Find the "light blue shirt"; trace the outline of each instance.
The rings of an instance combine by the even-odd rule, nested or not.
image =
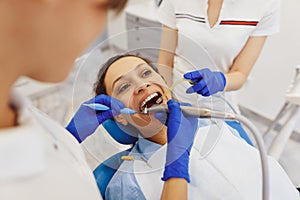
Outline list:
[[[109,183],[106,190],[105,195],[105,199],[110,200],[122,199],[123,200],[131,200],[133,199],[144,200],[146,199],[138,183],[134,174],[134,165],[133,167],[134,162],[132,161],[125,160],[122,164]],[[134,157],[135,160],[141,160],[147,162],[150,157],[160,148],[163,146],[158,144],[157,144],[146,139],[140,137],[138,141],[133,148],[129,155]]]
[[[105,192],[105,199],[110,200],[114,200],[118,199],[127,200],[135,199],[142,200],[146,199],[138,183],[134,174],[134,162],[129,160],[125,160],[122,164],[118,170],[114,175],[108,185]],[[139,160],[147,162],[150,157],[163,146],[155,143],[141,137],[139,137],[138,142],[134,146],[132,150],[128,156],[133,156],[135,160]],[[202,119],[198,121],[198,127],[202,127],[206,126],[210,124],[209,120]],[[236,132],[231,129],[232,133]]]

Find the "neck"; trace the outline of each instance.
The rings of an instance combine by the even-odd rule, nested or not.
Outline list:
[[[17,122],[17,115],[16,113],[11,107],[7,106],[2,106],[0,109],[1,114],[0,115],[0,129],[3,128],[7,128],[12,127],[17,125],[16,120]]]
[[[11,76],[9,76],[10,74],[4,71],[3,68],[0,67],[0,81],[1,79],[0,89],[1,93],[0,94],[0,128],[4,128],[11,127],[16,125],[17,114],[15,110],[10,106],[11,100],[11,89],[16,79]]]
[[[162,126],[164,127],[156,134],[155,135],[148,138],[147,139],[155,143],[163,145],[167,143],[167,128],[166,126]]]
[[[1,1],[0,12],[0,27],[6,30],[0,32],[0,95],[0,128],[15,126],[16,124],[16,111],[10,106],[11,98],[11,90],[15,82],[20,75],[25,75],[24,71],[28,71],[29,69],[25,67],[26,55],[21,46],[17,36],[15,38],[16,30],[14,20],[16,19],[13,15],[8,17],[6,10],[10,9],[9,5]]]

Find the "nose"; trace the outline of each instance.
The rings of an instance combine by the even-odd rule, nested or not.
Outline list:
[[[135,93],[138,94],[142,93],[144,91],[146,91],[144,90],[150,86],[150,84],[148,83],[143,83],[135,89]]]

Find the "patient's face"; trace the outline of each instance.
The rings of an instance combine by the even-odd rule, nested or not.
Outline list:
[[[144,108],[148,108],[154,106],[158,104],[165,104],[171,97],[169,93],[165,82],[160,75],[156,72],[143,60],[137,57],[129,56],[120,59],[113,63],[109,68],[106,74],[104,82],[105,82],[107,94],[123,102],[125,106],[135,110],[136,111],[143,111]],[[122,124],[126,125],[127,121],[139,129],[139,130],[144,129],[143,132],[152,130],[153,134],[155,134],[154,127],[160,127],[161,129],[161,124],[155,119],[153,115],[135,114],[133,115],[122,115],[122,119],[126,122]]]

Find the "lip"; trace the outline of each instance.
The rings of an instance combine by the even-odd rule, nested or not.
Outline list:
[[[156,94],[154,93],[159,93],[162,97],[161,96],[162,100],[162,104],[166,102],[164,100],[166,99],[164,90],[160,86],[158,87],[162,90],[155,89],[157,90],[146,91],[142,98],[140,100],[138,104],[138,110],[140,110],[140,108],[143,102],[151,95]]]

